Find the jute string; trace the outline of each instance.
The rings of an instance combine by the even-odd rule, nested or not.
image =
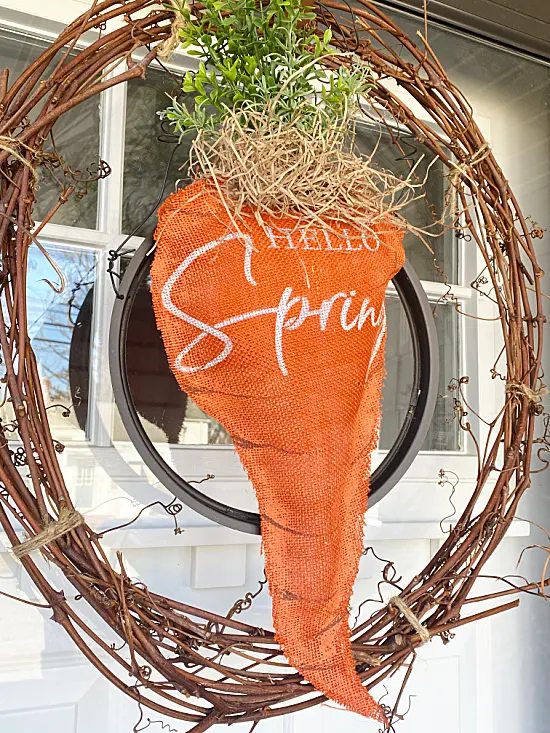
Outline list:
[[[448,162],[454,169],[449,176],[449,188],[447,205],[446,209],[450,214],[452,222],[456,220],[458,204],[457,197],[452,193],[458,188],[458,184],[461,177],[465,177],[475,186],[477,185],[471,176],[471,172],[472,166],[477,165],[491,155],[491,148],[486,141],[474,154],[458,165],[450,158]]]
[[[49,544],[85,523],[85,521],[82,515],[74,509],[62,508],[58,520],[49,523],[45,529],[30,539],[20,544],[13,547],[13,554],[19,559]]]
[[[508,381],[506,385],[506,393],[511,394],[526,396],[532,404],[540,404],[543,397],[549,394],[548,390],[544,384],[540,389],[536,390],[531,389],[529,386],[521,382]]]
[[[18,152],[18,148],[22,148],[33,151],[32,149],[22,143],[15,138],[10,136],[0,136],[0,150],[4,151],[8,153],[23,165],[29,169],[36,183],[38,180],[38,175],[36,171],[36,167],[22,155]]]
[[[457,181],[459,177],[463,175],[471,180],[468,174],[472,166],[478,164],[487,158],[492,153],[489,145],[486,141],[473,155],[469,157],[463,162],[459,164],[455,163],[451,160],[449,160],[449,164],[455,169],[451,176],[451,181]]]
[[[157,53],[157,57],[162,61],[168,62],[181,43],[180,38],[180,32],[185,26],[186,21],[177,4],[177,0],[172,0],[171,4],[174,12],[174,19],[172,25],[172,31],[171,36],[158,46]],[[186,0],[185,7],[187,10],[190,6]]]
[[[387,605],[392,606],[399,610],[406,619],[419,635],[423,644],[428,643],[431,637],[429,631],[423,625],[403,599],[397,596],[391,598]]]

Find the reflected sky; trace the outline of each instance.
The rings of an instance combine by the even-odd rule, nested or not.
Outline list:
[[[29,334],[36,355],[46,406],[57,404],[70,406],[84,398],[83,389],[77,394],[72,393],[70,367],[72,361],[73,371],[82,361],[89,362],[89,342],[87,346],[88,353],[75,353],[75,329],[79,328],[79,319],[82,306],[95,281],[96,254],[89,250],[47,245],[47,252],[62,272],[66,283],[63,292],[57,294],[47,281],[59,287],[59,277],[46,257],[37,247],[30,247],[28,259],[27,296]],[[49,416],[56,439],[84,439],[84,433],[74,413],[68,418],[63,418],[61,409],[50,410]],[[63,438],[56,432],[61,431]]]

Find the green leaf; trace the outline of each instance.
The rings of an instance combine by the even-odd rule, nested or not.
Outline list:
[[[188,71],[185,76],[182,86],[182,90],[189,93],[195,91],[195,86],[193,77],[190,71]]]
[[[195,129],[214,130],[227,116],[227,106],[238,111],[248,109],[262,110],[277,97],[276,113],[284,123],[300,118],[300,124],[305,128],[312,123],[317,103],[322,100],[327,112],[327,124],[338,118],[347,103],[352,109],[356,102],[353,96],[368,89],[369,68],[357,59],[353,60],[354,68],[334,74],[314,62],[327,51],[333,34],[327,28],[321,39],[304,20],[314,20],[315,14],[303,8],[302,0],[266,0],[265,6],[257,7],[255,0],[203,0],[204,10],[196,17],[190,16],[180,35],[182,43],[188,54],[201,60],[197,73],[186,73],[181,87],[185,93],[196,93],[189,109],[174,100],[166,116],[177,129]],[[291,77],[291,81],[279,97],[281,86]]]

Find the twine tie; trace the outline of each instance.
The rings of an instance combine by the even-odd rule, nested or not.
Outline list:
[[[13,554],[19,559],[28,555],[34,551],[42,548],[82,525],[85,521],[82,515],[74,509],[65,508],[62,508],[58,519],[49,523],[43,530],[26,541],[13,547]]]
[[[543,397],[549,394],[548,390],[544,384],[540,389],[536,390],[532,389],[527,385],[521,382],[512,381],[508,381],[506,385],[506,393],[514,395],[519,395],[526,396],[531,403],[536,404],[540,404]]]
[[[160,44],[157,49],[157,57],[162,61],[169,62],[175,52],[180,44],[180,31],[184,29],[186,21],[177,3],[177,0],[172,0],[171,4],[172,4],[174,15],[175,16],[172,25],[172,29],[170,37]],[[186,10],[190,10],[190,4],[186,1],[184,6]]]
[[[8,153],[23,165],[29,169],[36,183],[38,180],[38,175],[36,171],[36,167],[22,155],[18,152],[17,148],[23,148],[32,151],[32,148],[29,147],[20,142],[17,138],[1,135],[0,138],[0,150],[4,151]]]
[[[421,622],[402,598],[395,596],[387,603],[388,607],[394,607],[401,612],[401,613],[415,630],[421,638],[422,644],[425,644],[430,641],[430,634],[428,630]]]

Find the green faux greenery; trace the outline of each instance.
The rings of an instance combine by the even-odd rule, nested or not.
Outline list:
[[[323,57],[340,55],[331,45],[331,33],[328,29],[321,39],[315,32],[315,14],[304,9],[302,0],[271,0],[262,7],[257,7],[255,0],[204,0],[204,11],[195,18],[180,0],[176,11],[183,15],[186,24],[180,32],[182,46],[188,53],[201,59],[198,72],[186,72],[182,90],[193,95],[191,109],[176,99],[161,115],[172,123],[180,135],[193,131],[216,131],[231,112],[242,113],[241,123],[246,127],[246,111],[261,112],[268,109],[270,119],[276,122],[297,124],[307,130],[319,121],[319,104],[327,125],[338,124],[355,110],[358,97],[369,89],[370,68],[356,60],[352,70],[342,67],[332,73],[321,65]]]

